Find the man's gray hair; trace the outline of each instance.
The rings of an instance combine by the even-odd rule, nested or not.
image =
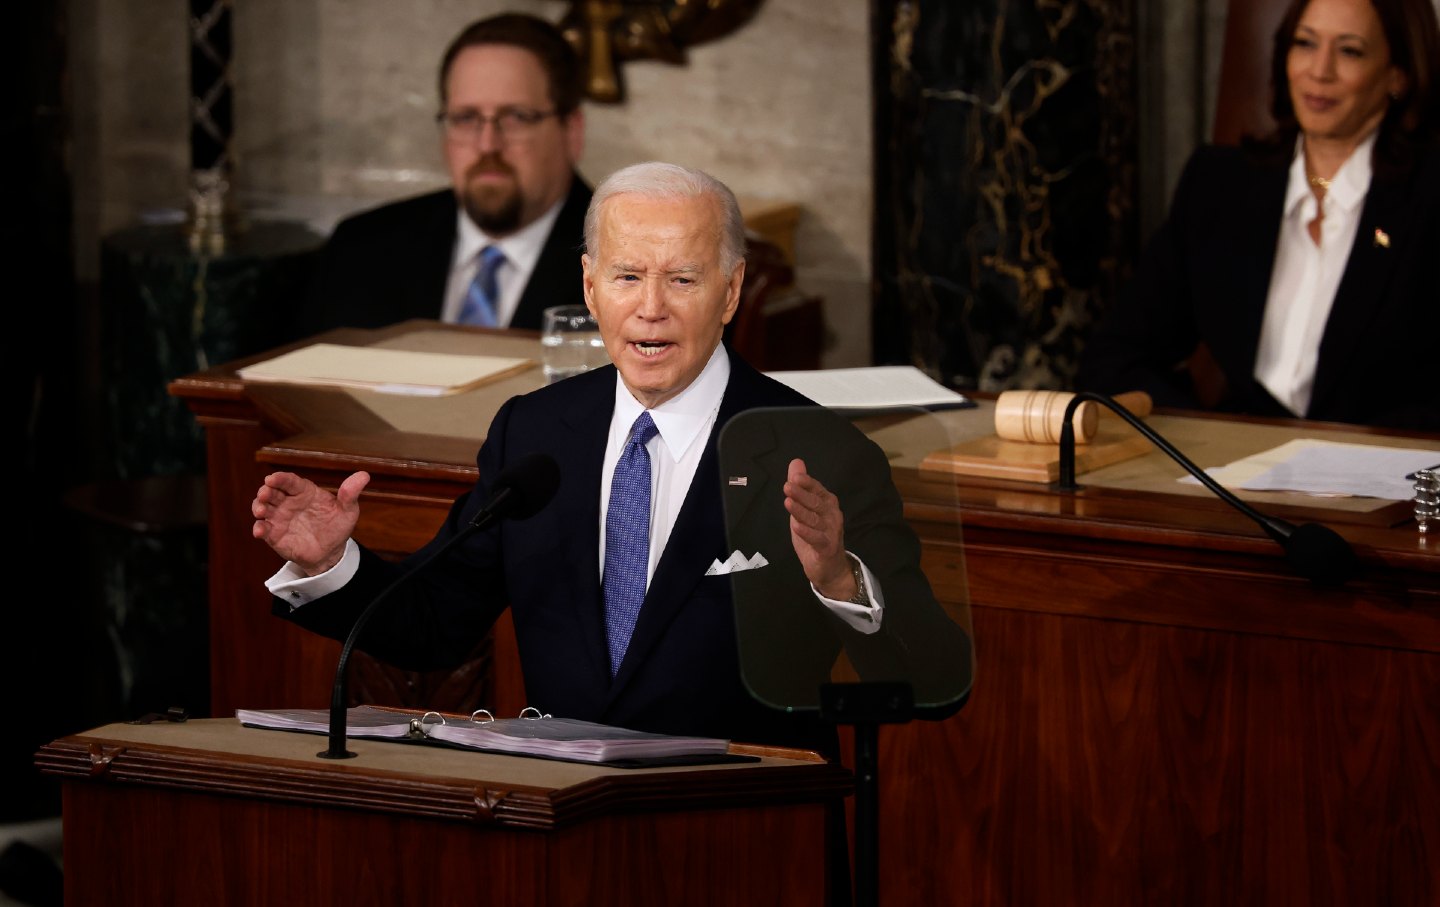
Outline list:
[[[737,200],[729,188],[712,176],[702,171],[668,163],[652,161],[628,166],[610,175],[596,188],[585,216],[584,239],[586,252],[593,256],[598,246],[598,232],[601,208],[615,195],[634,194],[653,199],[671,199],[712,197],[721,209],[720,262],[722,270],[728,277],[743,260],[746,248],[745,229]]]

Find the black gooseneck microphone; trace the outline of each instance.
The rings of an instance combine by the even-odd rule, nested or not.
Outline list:
[[[1298,527],[1282,519],[1262,514],[1227,490],[1194,464],[1165,439],[1124,407],[1106,395],[1087,391],[1075,392],[1066,408],[1061,429],[1058,488],[1066,492],[1080,489],[1075,479],[1075,440],[1072,419],[1077,407],[1086,400],[1094,401],[1113,411],[1184,468],[1217,496],[1253,520],[1282,547],[1292,568],[1318,585],[1334,586],[1344,583],[1353,572],[1355,557],[1350,545],[1334,530],[1316,523],[1305,523]]]
[[[336,668],[329,719],[329,747],[316,755],[323,758],[336,759],[353,758],[356,754],[345,748],[346,729],[347,667],[351,653],[363,629],[371,617],[394,590],[472,534],[500,519],[525,519],[543,509],[554,496],[560,477],[558,465],[546,454],[532,454],[519,459],[502,471],[492,485],[490,499],[460,532],[431,554],[398,577],[366,606],[357,619],[344,644]]]

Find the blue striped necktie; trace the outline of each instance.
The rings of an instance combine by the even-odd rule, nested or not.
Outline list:
[[[474,279],[468,289],[459,319],[460,323],[488,327],[498,327],[497,309],[499,297],[497,274],[500,267],[507,260],[498,246],[491,245],[484,248],[479,255],[479,266]]]
[[[603,574],[606,631],[612,677],[616,674],[623,659],[645,594],[649,556],[651,485],[651,463],[645,444],[658,432],[649,413],[644,411],[634,422],[630,437],[615,467],[605,524],[605,560]]]

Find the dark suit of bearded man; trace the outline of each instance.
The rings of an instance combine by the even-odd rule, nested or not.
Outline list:
[[[358,213],[340,222],[325,246],[302,313],[295,318],[297,339],[336,327],[376,328],[411,319],[441,319],[457,239],[458,205],[454,190],[446,189]],[[577,173],[507,327],[540,330],[544,308],[560,305],[583,305],[579,256],[583,241],[583,220],[593,191]]]

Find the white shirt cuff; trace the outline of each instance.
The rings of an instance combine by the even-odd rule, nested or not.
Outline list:
[[[812,592],[840,619],[853,629],[864,635],[871,635],[880,629],[883,617],[884,607],[883,593],[873,575],[861,559],[847,551],[860,566],[869,600],[869,605],[831,599],[824,596],[812,585]]]
[[[270,593],[288,602],[292,610],[343,587],[353,578],[360,564],[360,550],[351,538],[346,544],[345,550],[340,561],[327,572],[313,576],[307,576],[291,562],[287,562],[280,570],[266,581],[266,586]]]

